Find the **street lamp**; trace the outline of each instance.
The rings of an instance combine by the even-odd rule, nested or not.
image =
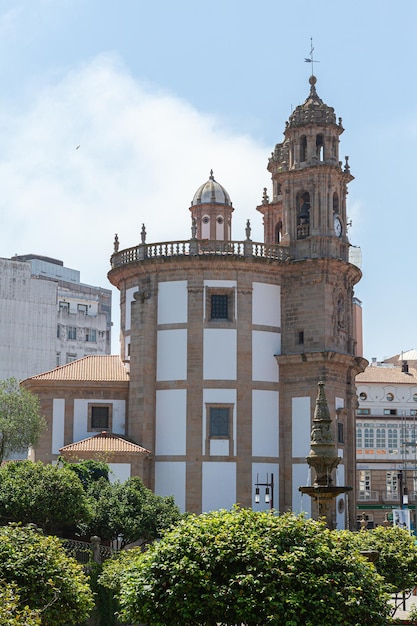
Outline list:
[[[265,503],[270,505],[270,510],[274,509],[274,476],[271,472],[271,480],[269,481],[267,473],[267,481],[264,483],[260,483],[258,479],[258,473],[257,476],[257,480],[255,484],[255,503],[259,505],[260,499],[260,492],[259,487],[264,485],[265,489]]]

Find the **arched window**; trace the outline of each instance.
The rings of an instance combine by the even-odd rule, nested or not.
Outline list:
[[[338,192],[334,192],[333,197],[333,212],[338,213],[339,213],[339,197],[337,193]]]
[[[322,134],[318,134],[316,137],[316,154],[320,162],[324,160],[324,139]]]
[[[304,134],[300,139],[300,162],[305,162],[307,159],[307,138]]]
[[[275,229],[275,237],[274,239],[276,243],[279,243],[281,241],[282,235],[282,221],[280,221],[276,224]]]
[[[308,192],[304,192],[300,194],[299,193],[297,207],[298,205],[297,214],[297,239],[301,239],[305,238],[309,236],[310,214],[310,195]]]

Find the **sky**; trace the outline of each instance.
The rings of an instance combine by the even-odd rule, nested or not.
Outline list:
[[[210,169],[230,194],[234,208],[232,238],[242,241],[247,218],[251,221],[253,241],[263,241],[262,216],[256,211],[264,187],[272,191],[266,162],[276,143],[281,142],[288,115],[308,97],[311,64],[305,63],[313,40],[317,93],[344,121],[340,149],[341,160],[347,154],[354,179],[348,189],[349,242],[361,248],[363,278],[354,291],[363,306],[364,356],[380,360],[417,346],[416,328],[417,292],[413,270],[416,252],[417,204],[414,188],[417,164],[417,99],[415,26],[417,22],[417,2],[378,0],[299,0],[287,3],[282,0],[210,0],[0,0],[0,257],[32,253],[60,259],[68,267],[80,270],[82,283],[110,288],[107,278],[114,237],[117,232],[122,250],[138,244],[143,223],[149,243],[187,239],[191,237],[189,205],[197,188],[209,178]],[[113,353],[118,353],[118,292],[113,290]]]

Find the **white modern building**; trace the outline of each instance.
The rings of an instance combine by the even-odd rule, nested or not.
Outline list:
[[[0,379],[12,377],[23,379],[90,354],[104,355],[110,353],[111,329],[111,290],[80,283],[80,271],[64,267],[63,262],[52,258],[29,254],[0,260]]]

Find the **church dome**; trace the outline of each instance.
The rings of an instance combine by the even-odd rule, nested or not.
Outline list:
[[[214,179],[213,170],[211,170],[209,180],[200,186],[194,195],[192,202],[192,206],[200,204],[219,204],[233,206],[229,195],[225,188]]]
[[[336,124],[336,116],[333,107],[330,107],[324,103],[318,95],[315,86],[317,80],[315,76],[311,75],[309,80],[310,86],[310,94],[302,105],[297,106],[289,118],[288,127],[292,128],[314,124],[323,125]]]

